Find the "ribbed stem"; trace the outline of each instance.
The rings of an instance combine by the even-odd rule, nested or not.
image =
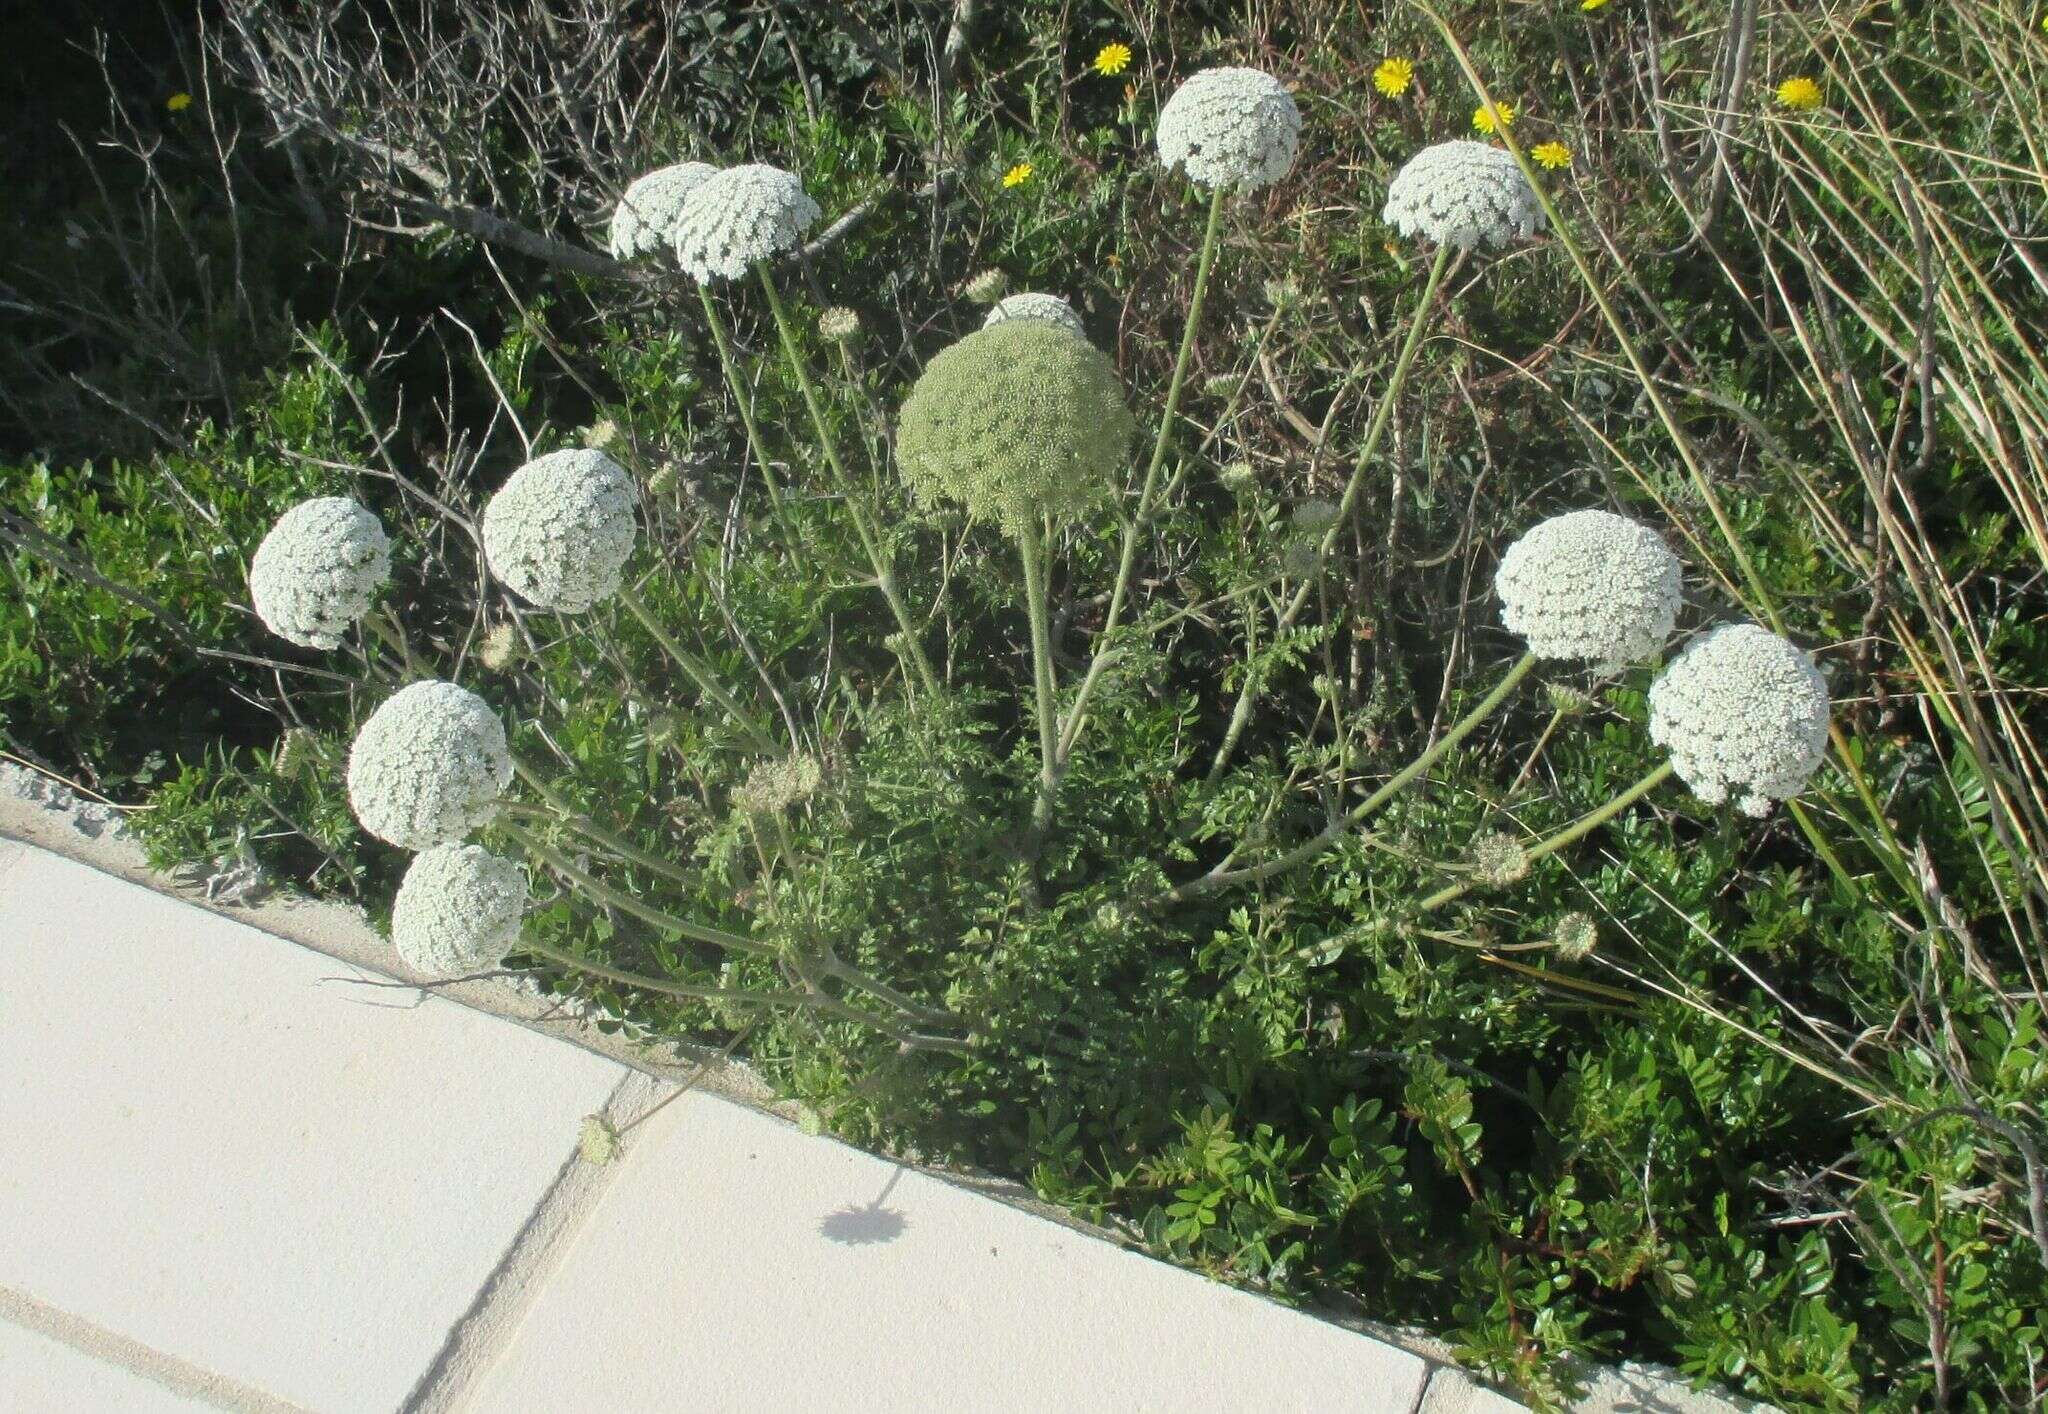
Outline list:
[[[549,810],[534,810],[535,814],[559,821],[619,857],[682,884],[695,887],[702,883],[701,877],[641,848],[599,825],[557,793],[532,767],[518,757],[513,757],[513,764],[516,775],[547,804]]]
[[[691,986],[612,966],[540,942],[521,940],[519,950],[569,968],[590,973],[624,985],[681,997],[753,1005],[802,1005],[809,995],[802,992],[757,992],[741,989]]]
[[[1116,578],[1102,629],[1097,636],[1098,645],[1060,733],[1056,763],[1061,772],[1078,741],[1087,704],[1111,657],[1110,639],[1121,618],[1135,564],[1138,545],[1149,516],[1170,447],[1177,412],[1194,349],[1220,229],[1227,189],[1219,187],[1212,197],[1182,337],[1136,511],[1124,528]]]
[[[1358,805],[1309,840],[1271,861],[1237,870],[1218,869],[1160,896],[1160,903],[1177,902],[1225,887],[1252,882],[1285,872],[1324,852],[1379,810],[1398,793],[1426,773],[1442,755],[1453,748],[1500,707],[1537,663],[1534,654],[1525,653],[1486,697],[1410,763]]]
[[[1525,857],[1531,863],[1572,844],[1631,806],[1671,776],[1676,768],[1667,760],[1633,785],[1579,820],[1524,850]],[[1428,913],[1453,901],[1472,890],[1475,882],[1467,880],[1434,892],[1417,904],[1414,911],[1418,914]]]
[[[872,566],[877,584],[899,625],[906,644],[906,652],[927,692],[938,694],[938,678],[924,650],[918,632],[897,587],[893,566],[878,531],[859,499],[861,494],[846,470],[771,271],[765,262],[756,266],[759,279],[768,300],[784,354],[799,387],[824,454],[834,474],[855,529]]]
[[[590,897],[655,926],[725,950],[767,957],[779,957],[780,950],[766,942],[729,933],[659,910],[591,876],[531,832],[508,822],[501,823],[527,850]]]
[[[772,505],[779,510],[781,502],[779,487],[755,419],[751,398],[740,377],[727,330],[712,298],[708,285],[700,283],[698,288],[707,323],[712,333],[725,380],[738,408],[750,450],[760,470]]]
[[[590,875],[530,832],[508,822],[502,825],[524,848],[590,898],[660,928],[730,951],[794,962],[772,944],[718,930],[647,905]],[[872,994],[921,1024],[960,1024],[951,1015],[911,1003],[899,993],[831,955],[819,966],[824,973]],[[906,1044],[923,1048],[967,1051],[964,1043],[909,1032],[886,1019],[876,1017],[815,990],[801,995],[800,1002],[874,1027]],[[635,985],[651,985],[653,980],[634,976]]]
[[[1317,544],[1315,563],[1276,623],[1273,635],[1277,638],[1294,624],[1314,593],[1323,560],[1327,558],[1350,519],[1364,484],[1365,474],[1391,420],[1391,416],[1429,324],[1429,317],[1455,248],[1444,244],[1437,251],[1385,390],[1374,413],[1332,525]],[[1233,709],[1232,717],[1206,778],[1210,783],[1219,778],[1232,756],[1248,724],[1262,686],[1259,675],[1249,673]]]
[[[1057,786],[1059,725],[1055,715],[1055,688],[1048,601],[1048,588],[1041,527],[1036,514],[1027,516],[1018,530],[1017,540],[1028,602],[1042,763],[1038,798],[1034,807],[1032,833],[1034,840],[1041,840],[1051,825],[1054,793]]]
[[[702,692],[723,710],[757,748],[773,756],[785,755],[785,749],[752,714],[746,711],[719,681],[711,668],[686,650],[672,637],[630,586],[622,586],[618,593],[619,600],[640,622],[668,656],[697,686]]]

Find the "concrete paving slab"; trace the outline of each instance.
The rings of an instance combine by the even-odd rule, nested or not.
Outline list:
[[[188,1414],[212,1410],[215,1406],[187,1397],[119,1367],[101,1361],[47,1336],[0,1320],[0,1407],[23,1414],[56,1414],[60,1411],[123,1411],[127,1414]]]
[[[626,1072],[616,1063],[412,990],[359,985],[377,978],[247,927],[36,849],[15,854],[0,873],[0,1097],[0,1210],[9,1233],[0,1246],[0,1285],[190,1364],[314,1409],[395,1409],[439,1352],[569,1159],[582,1115],[602,1108]]]
[[[620,1171],[477,1391],[476,1410],[781,1409],[1346,1410],[1411,1414],[1431,1368],[1422,1358],[1080,1233],[714,1097],[691,1094],[631,1131]]]

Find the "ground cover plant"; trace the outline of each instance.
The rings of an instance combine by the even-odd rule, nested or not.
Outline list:
[[[574,10],[549,25],[411,15],[378,45],[311,7],[236,8],[209,59],[344,222],[481,263],[424,360],[413,328],[308,337],[252,409],[312,402],[313,424],[242,411],[223,434],[294,470],[266,481],[202,455],[187,480],[249,509],[150,532],[169,564],[225,559],[167,638],[132,565],[102,563],[89,495],[139,509],[148,487],[45,466],[8,482],[20,665],[74,662],[50,624],[135,623],[157,658],[228,675],[277,726],[185,763],[136,820],[168,862],[247,854],[386,908],[402,955],[436,976],[517,965],[655,1029],[736,1045],[834,1131],[940,1160],[984,1163],[1219,1279],[1445,1330],[1469,1364],[1545,1403],[1569,1397],[1569,1355],[1650,1357],[1793,1408],[2037,1404],[2048,1219],[2038,1152],[2044,811],[2038,745],[2045,385],[2037,341],[2042,33],[2016,8],[1635,6],[1290,6],[1007,16],[850,14],[829,86],[785,27],[794,80],[738,132],[693,116],[674,38]],[[489,123],[463,100],[479,70],[503,80]],[[581,109],[533,69],[592,73]],[[23,712],[46,759],[68,724]]]

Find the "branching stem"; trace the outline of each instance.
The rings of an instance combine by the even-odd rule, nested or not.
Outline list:
[[[1333,522],[1317,544],[1315,562],[1274,625],[1272,637],[1277,639],[1293,626],[1313,596],[1320,577],[1320,569],[1350,520],[1364,485],[1365,475],[1391,420],[1391,416],[1429,324],[1435,301],[1455,249],[1445,244],[1438,249],[1381,399],[1375,410]],[[1231,720],[1205,779],[1211,784],[1219,778],[1233,756],[1264,686],[1261,675],[1248,672],[1232,712]]]
[[[836,479],[857,534],[873,568],[877,587],[886,599],[905,641],[905,652],[926,691],[936,696],[939,689],[938,678],[922,646],[921,637],[901,596],[890,557],[877,528],[843,462],[773,276],[765,262],[757,266],[758,277],[769,303],[783,352],[796,379],[823,452]]]

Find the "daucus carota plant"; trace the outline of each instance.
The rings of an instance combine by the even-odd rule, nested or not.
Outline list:
[[[1038,768],[1021,845],[1027,905],[1046,906],[1037,866],[1102,680],[1121,653],[1140,550],[1175,486],[1176,420],[1230,198],[1283,179],[1300,149],[1302,118],[1285,84],[1253,69],[1198,72],[1173,94],[1158,117],[1159,159],[1210,192],[1180,346],[1135,489],[1126,483],[1138,427],[1115,363],[1089,341],[1071,305],[1047,293],[1001,294],[993,273],[968,282],[992,306],[982,327],[934,354],[871,451],[890,457],[916,505],[963,512],[1016,546],[1029,625]],[[525,883],[515,864],[464,840],[490,827],[596,905],[738,956],[774,959],[790,988],[775,997],[865,1022],[920,1045],[957,1046],[960,1021],[843,962],[831,938],[795,943],[696,921],[614,884],[557,841],[564,834],[627,866],[681,886],[693,872],[605,826],[533,762],[513,760],[502,719],[479,695],[447,681],[400,686],[362,726],[349,760],[349,798],[366,831],[421,854],[401,893],[397,932],[413,965],[442,975],[483,968],[522,950],[654,990],[696,996],[705,989],[607,967],[517,935]],[[793,862],[792,813],[812,809],[825,775],[769,675],[736,679],[674,628],[671,611],[631,586],[644,496],[634,474],[604,449],[548,451],[514,470],[482,510],[477,537],[488,572],[529,609],[595,620],[614,601],[638,623],[753,760],[728,803],[764,858]],[[640,256],[666,239],[681,270],[698,288],[705,321],[781,531],[787,504],[721,304],[752,273],[815,442],[806,496],[825,495],[845,514],[898,628],[888,645],[907,668],[906,686],[935,711],[949,694],[898,581],[881,484],[849,459],[774,270],[824,214],[792,172],[756,163],[716,171],[689,162],[652,173],[630,187],[613,222],[614,249]],[[1202,872],[1141,901],[1156,909],[1301,869],[1367,823],[1496,712],[1543,659],[1616,671],[1660,652],[1681,606],[1679,562],[1648,526],[1591,508],[1545,520],[1505,550],[1495,576],[1503,622],[1528,648],[1481,700],[1363,798],[1340,803],[1334,777],[1326,828],[1294,841],[1243,838]],[[1652,691],[1653,735],[1673,760],[1595,814],[1606,820],[1676,770],[1707,801],[1739,789],[1745,807],[1797,791],[1816,763],[1827,698],[1802,656],[1759,630],[1726,629],[1697,642]],[[1419,352],[1451,260],[1538,233],[1542,225],[1519,170],[1491,147],[1459,141],[1423,150],[1393,180],[1384,219],[1437,249],[1340,498],[1301,497],[1287,518],[1291,540],[1269,634],[1293,633],[1358,505],[1359,492]],[[271,535],[252,578],[267,621],[307,645],[334,646],[383,580],[389,551],[373,518],[350,502],[320,501],[293,511]],[[1059,535],[1121,509],[1121,539],[1094,642],[1072,691],[1062,694],[1050,590]],[[1470,887],[1509,888],[1563,840],[1527,844],[1496,830],[1473,845],[1458,886],[1420,904],[1423,913]],[[1225,771],[1269,679],[1245,672],[1209,775]],[[834,306],[813,326],[853,378],[859,313]],[[637,708],[674,722],[675,700],[630,679],[620,687]],[[516,641],[503,621],[484,638],[484,665],[505,673]],[[408,676],[419,670],[394,621],[367,624]],[[278,583],[319,586],[281,609]]]

